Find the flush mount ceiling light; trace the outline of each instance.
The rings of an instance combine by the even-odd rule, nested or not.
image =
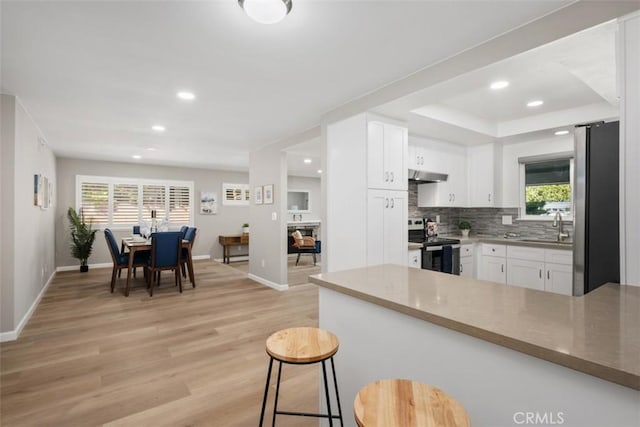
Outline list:
[[[305,158],[304,161],[304,163],[308,164],[312,163],[312,159],[309,158]]]
[[[527,103],[528,108],[529,107],[536,107],[540,106],[544,104],[544,101],[540,100],[534,100]]]
[[[279,22],[291,11],[292,5],[292,0],[238,0],[238,4],[242,7],[246,14],[252,19],[262,24],[273,24]]]
[[[509,86],[509,82],[507,81],[498,81],[491,83],[490,88],[493,90],[497,90],[507,88],[505,87]]]
[[[156,131],[157,132],[163,132],[167,129],[164,126],[160,125],[154,125],[153,127],[152,125],[152,130]]]
[[[133,155],[132,158],[135,159],[140,159],[143,157],[140,155]]]
[[[322,174],[322,170],[320,169],[318,169],[317,172],[318,174]]]
[[[569,134],[569,131],[567,130],[559,130],[561,131],[557,131],[556,130],[555,135],[561,136],[559,135],[565,135]]]
[[[180,99],[183,100],[193,100],[195,99],[195,95],[193,93],[184,91],[180,91],[182,92],[178,92],[176,96]]]

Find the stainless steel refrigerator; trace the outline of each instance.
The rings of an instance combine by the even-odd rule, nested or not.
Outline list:
[[[602,122],[576,127],[575,134],[574,192],[575,201],[574,224],[574,256],[573,293],[576,297],[583,295],[608,282],[620,283],[619,191],[619,121],[606,123]]]

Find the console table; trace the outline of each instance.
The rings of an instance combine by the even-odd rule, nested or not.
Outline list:
[[[233,246],[249,246],[249,233],[244,234],[240,235],[227,236],[219,235],[219,242],[223,247],[223,263],[230,264],[230,256],[246,256],[249,254],[240,254],[230,255],[230,248]]]

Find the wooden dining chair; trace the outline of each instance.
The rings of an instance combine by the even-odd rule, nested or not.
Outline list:
[[[186,279],[186,268],[189,261],[189,257],[194,245],[197,233],[197,228],[193,227],[189,227],[186,232],[183,239],[189,241],[189,249],[185,248],[182,248],[181,255],[181,264],[182,276]],[[193,288],[196,284],[192,281]]]
[[[180,294],[182,291],[182,281],[180,275],[180,260],[182,241],[182,233],[178,231],[176,232],[166,232],[152,233],[151,238],[152,245],[151,252],[151,258],[146,266],[147,280],[150,296],[152,296],[154,283],[153,276],[157,273],[157,281],[158,287],[160,280],[160,272],[164,270],[174,270],[175,282],[179,287]]]
[[[116,276],[120,277],[120,273],[123,268],[128,268],[129,257],[129,253],[120,250],[119,252],[117,242],[112,232],[108,227],[104,231],[106,241],[112,258],[113,264],[111,283],[111,292],[113,293],[115,285]],[[148,263],[149,257],[148,252],[142,251],[135,252],[133,266],[136,267],[145,267]]]
[[[296,230],[292,235],[294,241],[293,245],[297,252],[296,265],[297,266],[299,262],[301,254],[311,254],[313,257],[313,263],[315,267],[317,261],[316,256],[320,251],[320,241],[316,241],[314,237],[308,236],[303,236],[299,230]]]

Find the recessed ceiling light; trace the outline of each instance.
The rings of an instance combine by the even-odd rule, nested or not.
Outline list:
[[[132,158],[136,159],[140,159],[143,157],[140,155],[133,155]]]
[[[309,164],[312,162],[312,159],[308,158],[305,158],[304,161],[304,163]]]
[[[183,100],[193,100],[195,99],[195,95],[193,94],[194,93],[183,91],[177,93],[177,97]]]
[[[498,81],[491,83],[490,88],[494,90],[497,90],[505,88],[510,85],[509,84],[509,83],[510,82],[502,80],[504,81]]]
[[[148,150],[146,151],[156,151],[156,148],[152,147],[150,147],[146,149]]]
[[[153,127],[152,125],[152,130],[156,131],[157,132],[163,132],[167,129],[164,126],[160,125],[154,125]]]
[[[239,5],[243,8],[246,14],[252,19],[262,24],[273,24],[279,22],[291,11],[292,5],[292,0],[238,0]]]
[[[565,135],[569,134],[569,131],[567,130],[559,130],[561,131],[557,131],[556,130],[555,135]]]
[[[544,101],[540,100],[534,100],[527,103],[528,108],[529,107],[536,107],[540,106],[544,104]]]
[[[319,168],[317,171],[318,174],[321,174],[322,172],[321,168],[320,170]]]

